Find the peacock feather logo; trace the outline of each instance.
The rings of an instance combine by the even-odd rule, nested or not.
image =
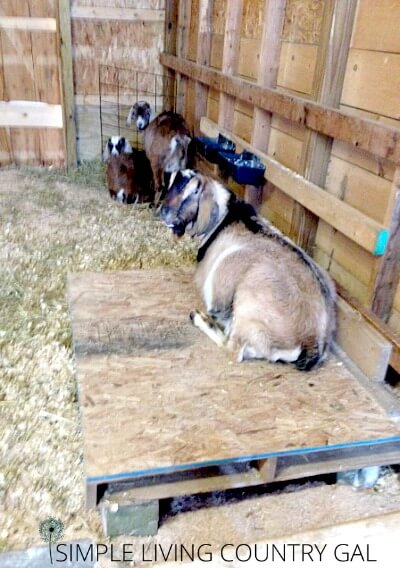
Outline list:
[[[49,552],[50,556],[51,564],[53,564],[53,560],[52,555],[51,546],[61,540],[64,534],[64,523],[59,519],[52,517],[50,517],[45,520],[41,522],[39,528],[39,532],[43,541],[49,543]]]

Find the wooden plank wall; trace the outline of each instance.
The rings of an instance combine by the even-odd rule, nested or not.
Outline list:
[[[108,65],[127,69],[127,76],[133,76],[132,69],[139,69],[149,73],[164,73],[163,69],[159,62],[159,55],[164,47],[165,0],[71,0],[73,61],[75,88],[75,100],[77,119],[77,134],[78,158],[82,160],[99,157],[101,145],[99,99],[99,64]],[[115,113],[116,90],[110,88],[107,98],[111,113]]]
[[[286,0],[282,30],[277,48],[278,60],[275,86],[277,91],[337,107],[354,115],[374,120],[399,128],[400,113],[398,101],[400,58],[400,1],[348,0],[345,5],[339,0]],[[396,165],[389,160],[377,157],[340,140],[314,135],[304,126],[273,113],[268,130],[268,140],[263,141],[258,134],[256,146],[284,165],[315,183],[384,227],[392,227],[393,250],[397,250],[400,231],[396,229],[399,194],[398,181],[394,181]],[[400,332],[400,288],[392,285],[398,278],[398,253],[391,253],[387,259],[375,256],[318,218],[301,218],[301,208],[292,198],[267,182],[264,187],[261,211],[284,232],[303,244],[345,289],[365,306],[370,307],[396,331]],[[237,38],[239,53],[235,76],[262,84],[263,62],[260,53],[265,42],[266,16],[270,0],[244,0]],[[210,69],[223,70],[224,40],[230,0],[214,0],[212,8]],[[254,105],[235,99],[232,133],[247,142],[255,141]],[[192,0],[187,58],[196,62],[198,30],[198,6],[204,0]],[[221,125],[220,91],[209,87],[206,117]],[[195,80],[188,79],[188,111],[186,115],[192,126],[196,128]],[[378,292],[385,297],[377,302],[378,288],[385,270],[392,281],[383,280],[388,291]],[[299,230],[312,232],[308,243]]]
[[[12,163],[19,164],[49,165],[62,166],[66,164],[65,135],[62,125],[62,115],[60,106],[63,100],[60,64],[60,50],[58,30],[58,18],[59,0],[3,0],[0,4],[0,101],[8,102],[8,118],[3,116],[0,132],[0,166]],[[33,101],[57,106],[48,107],[49,115],[61,117],[58,121],[46,120],[46,110],[29,103]],[[48,124],[53,123],[59,125],[53,128],[44,128],[30,127],[30,123],[38,125],[37,112]]]
[[[400,24],[400,3],[385,0],[377,3],[370,0],[359,0],[349,52],[340,104],[341,108],[357,115],[386,123],[396,127],[400,126],[400,111],[397,103],[398,95],[396,84],[400,62],[400,39],[397,31]],[[393,182],[395,166],[392,162],[377,158],[369,154],[351,147],[344,142],[334,141],[328,169],[326,189],[377,221],[389,226],[395,196]],[[321,264],[329,268],[335,278],[365,305],[372,305],[374,282],[379,264],[379,260],[369,255],[325,224],[320,223],[316,240],[317,249],[316,255]]]

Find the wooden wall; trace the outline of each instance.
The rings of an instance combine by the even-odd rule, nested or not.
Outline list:
[[[63,89],[61,63],[59,17],[59,0],[2,0],[0,6],[0,166],[12,163],[21,164],[50,165],[63,166],[66,162],[65,132],[63,126]]]
[[[399,100],[400,36],[400,0],[271,0],[190,0],[186,16],[179,15],[182,33],[180,57],[195,63],[294,97],[317,102],[325,109],[334,107],[354,116],[399,128],[400,112]],[[334,196],[365,216],[366,222],[374,221],[391,230],[391,248],[382,256],[377,256],[329,223],[329,213],[323,221],[292,197],[296,192],[277,187],[267,180],[262,193],[261,212],[311,253],[350,294],[400,333],[400,286],[394,294],[398,279],[399,245],[399,169],[395,159],[391,160],[359,148],[356,139],[361,132],[354,129],[354,139],[336,130],[338,136],[329,137],[306,127],[304,119],[291,122],[288,111],[268,113],[241,96],[234,98],[224,94],[225,83],[217,77],[199,89],[195,72],[187,74],[186,103],[183,110],[192,127],[198,131],[202,114],[222,128],[257,148]],[[205,113],[199,112],[206,96]],[[242,193],[249,190],[235,188]]]
[[[108,65],[127,69],[127,83],[130,79],[129,72],[133,69],[140,69],[149,73],[162,73],[163,70],[159,62],[159,55],[164,47],[165,6],[164,0],[71,0],[73,58],[77,131],[78,158],[82,160],[99,157],[101,146],[99,96],[99,65]],[[107,94],[104,111],[112,120],[116,112],[116,91],[111,87]]]
[[[356,115],[380,121],[396,127],[400,127],[400,111],[397,86],[400,61],[400,38],[398,31],[400,24],[400,2],[386,1],[359,0],[357,7],[339,107]],[[393,180],[395,166],[392,162],[377,158],[339,141],[335,141],[332,148],[326,183],[326,189],[372,218],[384,224],[389,224],[396,190]],[[316,242],[317,247],[316,256],[324,266],[329,268],[336,279],[366,305],[372,303],[373,285],[380,260],[369,255],[324,224],[319,225]],[[396,319],[389,319],[394,325]]]

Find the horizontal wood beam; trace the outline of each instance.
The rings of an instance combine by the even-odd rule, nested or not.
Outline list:
[[[291,95],[287,95],[270,88],[261,86],[238,77],[232,77],[210,68],[164,53],[160,57],[161,64],[194,80],[227,94],[254,105],[269,112],[275,113],[296,123],[323,134],[346,142],[358,148],[400,164],[400,130],[371,120],[357,117],[343,111],[329,107]]]
[[[55,32],[57,29],[57,22],[55,18],[47,18],[25,17],[8,17],[2,16],[0,19],[0,29],[11,29],[27,31],[42,31]]]
[[[139,9],[126,8],[108,7],[73,6],[72,6],[71,9],[71,17],[78,19],[116,20],[143,21],[163,22],[165,17],[165,10]]]
[[[29,101],[0,101],[0,127],[17,127],[40,128],[63,128],[63,114],[62,105],[48,104],[43,102]]]
[[[200,125],[200,130],[207,136],[217,136],[220,132],[244,148],[256,154],[266,166],[265,179],[273,184],[290,197],[366,250],[377,256],[382,255],[385,251],[389,236],[389,230],[349,205],[281,164],[266,154],[258,150],[244,140],[219,126],[214,122],[203,116]]]

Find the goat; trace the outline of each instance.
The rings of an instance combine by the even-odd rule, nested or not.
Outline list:
[[[202,238],[197,257],[196,283],[202,293],[207,315],[197,311],[191,313],[192,322],[220,346],[225,345],[237,354],[237,361],[249,359],[266,359],[271,362],[281,361],[294,364],[299,370],[309,370],[318,365],[325,359],[330,347],[335,327],[335,288],[329,276],[301,249],[266,220],[258,216],[251,205],[240,200],[220,183],[191,170],[184,170],[172,175],[169,188],[161,209],[161,218],[178,238],[185,233]]]
[[[156,117],[152,117],[150,104],[145,101],[138,101],[131,108],[128,114],[127,121],[127,127],[134,121],[138,130],[144,130],[144,147],[151,164],[155,194],[155,206],[161,201],[164,195],[164,175],[188,167],[188,150],[191,139],[191,135],[183,117],[179,114],[171,111],[164,111]]]
[[[129,153],[125,152],[110,155],[107,159],[106,173],[107,185],[111,198],[122,203],[152,202],[154,199],[154,192],[152,188],[152,174],[150,165],[144,151],[133,150]],[[105,153],[108,143],[104,151]]]
[[[126,140],[124,137],[116,136],[111,136],[108,140],[104,148],[103,155],[103,161],[106,162],[110,159],[111,156],[117,156],[121,154],[132,154],[132,148],[130,144]]]

